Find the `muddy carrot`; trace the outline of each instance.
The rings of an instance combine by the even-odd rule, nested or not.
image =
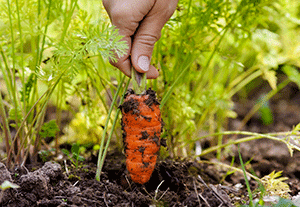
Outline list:
[[[124,102],[120,107],[122,111],[122,121],[123,137],[126,160],[126,166],[132,181],[136,183],[143,184],[149,181],[156,164],[157,156],[160,146],[160,136],[162,129],[162,124],[161,115],[159,107],[159,103],[153,90],[149,89],[143,94],[139,95],[135,94],[133,90],[129,90],[126,95]]]

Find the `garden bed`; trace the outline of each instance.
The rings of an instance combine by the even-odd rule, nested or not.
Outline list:
[[[109,206],[147,206],[151,205],[162,206],[232,206],[240,204],[248,200],[248,195],[244,179],[242,173],[235,173],[227,176],[223,183],[219,184],[221,180],[226,174],[226,170],[216,166],[189,160],[167,160],[159,161],[153,174],[149,182],[144,185],[137,185],[131,182],[126,175],[125,158],[122,154],[116,153],[108,154],[101,177],[101,182],[94,180],[96,169],[95,159],[91,158],[85,162],[80,164],[77,170],[69,161],[65,162],[60,161],[56,163],[52,162],[46,162],[42,167],[36,166],[27,166],[27,168],[16,169],[8,174],[12,182],[19,185],[21,188],[6,190],[3,200],[2,206]],[[293,170],[285,171],[284,175],[289,177],[288,183],[291,190],[291,196],[296,196],[300,189],[299,174],[299,168]],[[269,170],[274,169],[286,169],[286,165],[279,163],[275,161],[269,160],[267,166]],[[296,165],[300,167],[300,153],[297,153],[291,161]],[[254,180],[250,180],[250,184],[253,190],[257,188],[257,184]],[[258,167],[254,167],[256,172],[265,173]],[[6,174],[3,167],[0,179]],[[258,165],[265,164],[263,160]]]
[[[244,177],[241,172],[228,173],[229,169],[219,165],[206,163],[215,161],[212,155],[204,157],[199,160],[193,159],[159,160],[149,182],[144,185],[138,185],[131,182],[125,165],[125,156],[116,150],[108,153],[99,182],[95,180],[97,158],[96,153],[89,153],[84,162],[80,162],[76,169],[69,158],[62,156],[51,157],[51,162],[40,162],[34,165],[29,164],[24,167],[8,171],[4,165],[0,166],[0,181],[8,180],[20,186],[20,188],[5,190],[1,206],[114,206],[224,206],[236,206],[247,203],[249,199]],[[296,197],[300,191],[300,152],[295,152],[292,158],[285,144],[265,139],[242,143],[240,147],[244,163],[251,159],[251,164],[247,170],[252,171],[260,178],[274,171],[283,171],[283,176],[289,178],[286,182],[289,186],[291,191],[289,194],[291,199]],[[242,129],[247,131],[266,132],[286,130],[291,130],[294,125],[300,122],[300,117],[296,114],[300,111],[298,94],[293,85],[289,85],[284,92],[277,95],[270,101],[270,107],[273,111],[274,121],[271,125],[266,126],[262,124],[259,116],[254,116]],[[238,118],[229,122],[229,130],[238,130],[241,121],[249,109],[256,103],[250,99],[246,105],[239,102],[235,104]],[[232,147],[231,154],[221,162],[230,165],[233,156],[238,161],[238,152],[236,147]],[[250,178],[250,185],[252,191],[258,188],[258,183]],[[288,95],[283,98],[282,93]]]

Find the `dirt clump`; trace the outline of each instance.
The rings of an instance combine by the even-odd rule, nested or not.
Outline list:
[[[0,205],[9,207],[16,206],[38,206],[42,207],[55,206],[138,206],[147,206],[151,205],[164,206],[232,206],[230,198],[225,188],[218,184],[214,185],[218,182],[210,178],[203,165],[193,161],[178,161],[166,160],[158,162],[149,182],[143,185],[133,183],[127,175],[124,156],[116,156],[108,156],[102,172],[100,181],[95,181],[96,164],[88,161],[77,169],[71,167],[71,163],[67,162],[66,166],[62,169],[63,163],[46,162],[40,169],[30,172],[23,171],[24,174],[16,175],[11,177],[11,181],[20,186],[20,188],[7,190],[7,195]],[[12,171],[9,175],[15,175]]]

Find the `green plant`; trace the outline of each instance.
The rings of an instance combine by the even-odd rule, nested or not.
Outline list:
[[[214,136],[233,135],[240,135],[249,136],[235,140],[229,140],[228,142],[221,145],[214,146],[207,149],[203,150],[201,154],[195,156],[202,156],[207,154],[224,148],[230,146],[234,144],[239,144],[245,142],[247,142],[253,140],[265,138],[284,143],[287,147],[289,151],[291,156],[293,156],[294,149],[295,150],[300,151],[300,149],[296,144],[292,143],[291,144],[291,140],[295,141],[297,143],[299,142],[299,138],[300,132],[299,133],[300,124],[296,125],[294,129],[289,132],[273,133],[263,134],[251,132],[239,131],[228,131],[217,133],[202,136],[196,139],[192,139],[188,141],[192,143],[210,136]],[[280,137],[284,135],[284,138]]]
[[[49,160],[54,153],[52,152],[55,152],[55,149],[51,148],[50,150],[40,150],[38,153],[43,162],[49,161]]]
[[[56,134],[59,130],[59,129],[57,125],[55,120],[51,120],[48,122],[43,124],[43,126],[42,126],[40,131],[39,134],[42,138],[52,137],[53,139],[56,135]]]
[[[167,191],[169,190],[169,188],[161,194],[162,195],[158,198],[159,187],[161,186],[164,181],[162,181],[157,187],[154,193],[154,196],[152,196],[147,192],[145,188],[144,189],[147,194],[152,198],[152,202],[154,204],[152,204],[148,207],[163,207],[167,205],[168,204],[164,201],[162,199]]]
[[[291,200],[282,198],[279,198],[279,199],[278,203],[272,205],[272,207],[297,207]],[[261,204],[263,205],[261,205],[257,203],[255,206],[256,207],[269,207],[269,204],[268,206]],[[250,205],[243,205],[239,207],[254,207],[252,204],[252,206]]]
[[[101,141],[99,148],[99,152],[97,166],[96,177],[94,178],[99,181],[105,159],[110,141],[112,137],[115,126],[119,118],[120,110],[119,106],[118,108],[117,106],[117,111],[114,120],[112,121],[113,125],[107,140],[106,139],[106,133],[108,128],[108,126],[110,119],[111,114],[115,106],[115,105],[118,95],[119,92],[123,86],[123,81],[124,83],[125,76],[123,76],[123,78],[121,82],[118,86],[117,92],[116,92],[109,110],[107,119],[106,120],[105,125],[102,136]],[[124,88],[123,94],[121,98],[120,103],[122,103],[129,84],[129,81],[128,81]],[[106,141],[106,145],[105,143],[105,139]]]
[[[69,159],[75,167],[76,171],[78,169],[79,165],[79,161],[82,162],[85,160],[83,156],[80,155],[80,153],[84,150],[80,147],[81,146],[77,144],[73,144],[71,148],[71,153],[67,150],[66,149],[62,149],[62,151]]]
[[[243,172],[244,177],[248,193],[249,199],[249,206],[252,207],[253,205],[253,198],[252,191],[251,191],[249,182],[247,177],[245,168],[242,158],[240,151],[240,147],[238,151],[239,155],[239,158]]]
[[[253,196],[247,176],[245,166],[240,152],[240,148],[238,148],[239,157],[247,189],[249,197],[249,207],[263,207],[264,205],[264,197],[267,196],[276,196],[280,197],[279,202],[272,206],[276,207],[287,206],[291,206],[291,207],[295,206],[293,202],[292,201],[288,199],[286,199],[290,197],[289,193],[290,189],[288,184],[283,182],[284,181],[288,179],[289,178],[284,177],[278,178],[280,177],[282,172],[276,172],[274,171],[268,175],[258,180],[262,185],[260,185],[260,190],[257,194],[260,196],[259,201],[254,204],[253,200]],[[246,204],[242,206],[246,207]]]
[[[273,123],[273,115],[271,110],[269,101],[264,101],[265,102],[261,103],[262,106],[260,107],[259,112],[260,118],[263,124],[265,125],[269,125]],[[261,97],[258,101],[258,102],[262,102],[263,100],[263,97]]]
[[[274,171],[268,175],[263,177],[261,180],[263,185],[265,189],[265,194],[269,196],[278,196],[286,199],[290,197],[289,192],[291,192],[288,184],[283,182],[284,181],[289,179],[286,177],[280,177],[283,171],[277,172]]]
[[[241,169],[218,162],[203,161],[199,161],[199,162],[219,165],[227,168],[230,170],[225,176],[236,171],[241,172],[244,174],[246,185],[249,197],[249,207],[258,206],[264,206],[264,196],[276,196],[280,197],[279,203],[273,206],[279,207],[284,204],[288,206],[294,206],[292,201],[284,198],[289,198],[289,194],[290,190],[288,184],[284,183],[287,178],[278,178],[281,176],[281,172],[274,172],[262,178],[261,179],[245,171],[245,165],[242,159],[240,151],[239,152],[239,157],[241,165],[242,171]],[[292,157],[294,150],[300,151],[300,148],[295,143],[299,143],[300,133],[300,124],[297,124],[291,131],[287,132],[276,133],[262,134],[250,132],[236,131],[221,132],[200,137],[200,139],[210,136],[238,135],[249,136],[235,140],[230,140],[226,143],[212,147],[202,151],[202,153],[197,156],[202,156],[215,151],[220,150],[226,147],[230,147],[231,145],[235,144],[239,145],[241,143],[246,142],[257,139],[265,138],[280,142],[285,143]],[[248,176],[252,178],[258,182],[260,187],[255,194],[251,192],[250,186],[248,180]],[[253,199],[254,195],[259,195],[259,201],[254,204]],[[197,140],[191,140],[191,142],[195,142]]]
[[[64,1],[52,0],[46,1],[36,0],[24,1],[26,0],[9,1],[0,0],[1,13],[0,18],[0,77],[1,85],[0,106],[0,115],[2,119],[0,129],[3,131],[7,154],[7,166],[14,164],[23,164],[28,156],[33,162],[39,150],[42,137],[41,132],[48,104],[55,104],[57,109],[56,122],[60,127],[62,110],[67,107],[65,103],[68,97],[77,92],[85,92],[85,97],[93,98],[97,94],[102,104],[106,107],[106,101],[103,96],[108,87],[113,93],[114,87],[110,81],[111,73],[117,77],[118,72],[108,72],[103,58],[115,59],[114,52],[120,56],[125,52],[127,45],[121,39],[116,30],[108,25],[108,19],[103,12],[93,16],[87,12],[93,7],[86,8],[87,4],[79,0]],[[99,10],[104,11],[101,7],[101,2],[98,2]],[[17,131],[13,137],[11,131]],[[56,138],[56,150],[59,142]],[[29,150],[33,146],[33,151]]]
[[[271,1],[259,1],[255,2],[243,0],[239,1],[196,1],[186,0],[179,3],[179,9],[163,31],[161,40],[156,45],[153,57],[153,62],[162,68],[162,76],[157,80],[152,82],[152,86],[162,98],[161,107],[164,114],[164,118],[171,156],[181,155],[188,156],[192,150],[194,144],[182,146],[185,142],[194,137],[202,130],[210,133],[221,131],[226,119],[235,116],[231,99],[238,91],[250,82],[263,74],[263,68],[256,65],[245,66],[242,61],[243,55],[239,51],[251,41],[251,32],[261,22],[265,22],[263,15],[268,12],[264,9],[270,5]],[[213,141],[213,145],[221,144],[222,140],[218,138]],[[269,79],[274,78],[269,75]]]
[[[162,31],[162,37],[155,46],[152,61],[161,71],[161,76],[149,84],[158,92],[158,96],[162,97],[161,104],[166,130],[163,136],[167,137],[170,156],[188,156],[194,153],[194,144],[188,141],[196,137],[201,133],[209,134],[222,131],[228,119],[236,116],[233,110],[232,96],[246,96],[254,82],[260,78],[268,82],[272,89],[246,118],[248,119],[258,111],[262,112],[263,119],[267,122],[271,122],[271,117],[264,104],[291,81],[295,81],[294,77],[277,84],[277,68],[287,64],[293,67],[299,67],[299,61],[296,57],[299,40],[298,32],[299,16],[296,9],[291,7],[291,2],[298,5],[296,1],[285,2],[273,1],[250,1],[246,0],[228,1],[198,1],[184,0],[179,2],[178,10]],[[219,145],[223,143],[222,136],[217,137],[211,137],[211,145]],[[220,150],[216,156],[220,158]]]

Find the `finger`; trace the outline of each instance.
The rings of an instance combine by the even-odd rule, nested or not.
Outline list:
[[[151,70],[151,74],[159,74],[153,71],[156,67],[150,67],[150,65],[153,49],[155,44],[159,39],[161,35],[161,30],[175,10],[178,0],[157,0],[154,6],[146,16],[141,22],[134,36],[132,44],[131,54],[131,58],[133,66],[138,72],[144,73],[148,73],[149,70]]]
[[[139,0],[126,0],[128,1],[120,0],[103,0],[103,4],[108,13],[112,23],[119,30],[119,34],[125,37],[121,39],[126,41],[129,47],[125,55],[121,57],[116,57],[116,62],[110,61],[112,65],[118,68],[126,75],[130,77],[131,71],[130,73],[131,63],[130,57],[132,40],[131,38],[134,34],[139,25],[139,23],[149,11],[152,7],[154,3],[154,0],[150,0],[143,2],[139,2]],[[151,72],[149,77],[155,77],[157,73]]]
[[[159,76],[159,72],[158,71],[154,66],[150,65],[149,71],[146,73],[147,79],[155,79]]]
[[[127,76],[131,78],[131,63],[129,58],[124,61],[114,62],[112,62],[110,61],[111,64],[119,69]],[[159,72],[158,71],[154,66],[150,65],[150,69],[149,70],[146,74],[147,79],[155,79],[159,76]]]
[[[112,61],[110,61],[110,64],[117,68],[125,74],[126,76],[131,77],[131,62],[129,58],[128,58],[124,60],[120,59],[116,62]]]

